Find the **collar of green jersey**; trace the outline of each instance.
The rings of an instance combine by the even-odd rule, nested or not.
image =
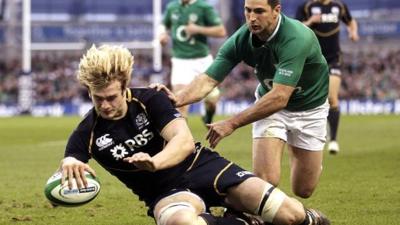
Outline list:
[[[186,4],[188,5],[192,4],[198,0],[191,0]],[[183,5],[182,0],[179,0],[180,4]]]
[[[257,49],[261,47],[265,47],[268,46],[268,42],[269,42],[275,37],[278,32],[282,22],[282,16],[283,15],[279,14],[278,21],[277,25],[270,37],[268,38],[266,42],[261,41],[255,34],[254,37],[252,33],[250,33],[250,37],[249,41],[250,45],[253,49]]]

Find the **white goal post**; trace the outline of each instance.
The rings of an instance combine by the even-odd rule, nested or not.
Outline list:
[[[31,70],[31,55],[32,51],[41,51],[74,50],[82,50],[88,45],[84,41],[78,42],[32,42],[32,23],[31,0],[22,0],[22,66],[23,76],[19,76],[19,83],[18,106],[20,113],[29,113],[33,104],[33,85],[32,76],[30,76]],[[153,35],[151,40],[147,41],[139,41],[135,40],[124,42],[101,42],[97,44],[115,44],[124,46],[131,49],[147,49],[152,50],[153,68],[154,72],[160,72],[162,69],[162,49],[157,36],[158,35],[157,31],[161,22],[162,8],[162,0],[152,0],[153,5],[152,8],[152,16],[151,20],[152,24],[152,29],[150,28]]]
[[[31,51],[46,50],[44,51],[63,50],[80,50],[84,49],[87,45],[87,43],[83,42],[32,42],[31,35],[31,10],[30,8],[31,4],[31,0],[24,0],[23,3],[23,72],[30,72],[31,68]],[[153,39],[148,41],[139,41],[135,40],[122,42],[100,42],[97,44],[115,44],[122,45],[130,49],[147,49],[152,50],[153,66],[154,71],[161,71],[162,67],[162,49],[157,36],[157,30],[161,22],[162,14],[162,0],[152,0],[153,4],[152,13],[152,27]]]

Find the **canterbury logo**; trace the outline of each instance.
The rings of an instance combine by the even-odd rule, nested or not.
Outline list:
[[[101,150],[108,146],[112,144],[113,141],[112,138],[108,138],[109,134],[106,134],[96,139],[96,144],[100,149],[98,150]]]

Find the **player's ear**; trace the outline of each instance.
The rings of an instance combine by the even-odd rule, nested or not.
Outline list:
[[[281,5],[279,4],[275,6],[273,10],[274,18],[275,19],[278,17],[281,12]]]

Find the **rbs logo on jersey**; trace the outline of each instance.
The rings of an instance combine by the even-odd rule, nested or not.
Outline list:
[[[154,134],[146,129],[144,129],[141,134],[138,134],[136,135],[131,139],[126,140],[125,143],[130,149],[132,151],[134,151],[135,148],[139,148],[147,144],[154,136]]]

